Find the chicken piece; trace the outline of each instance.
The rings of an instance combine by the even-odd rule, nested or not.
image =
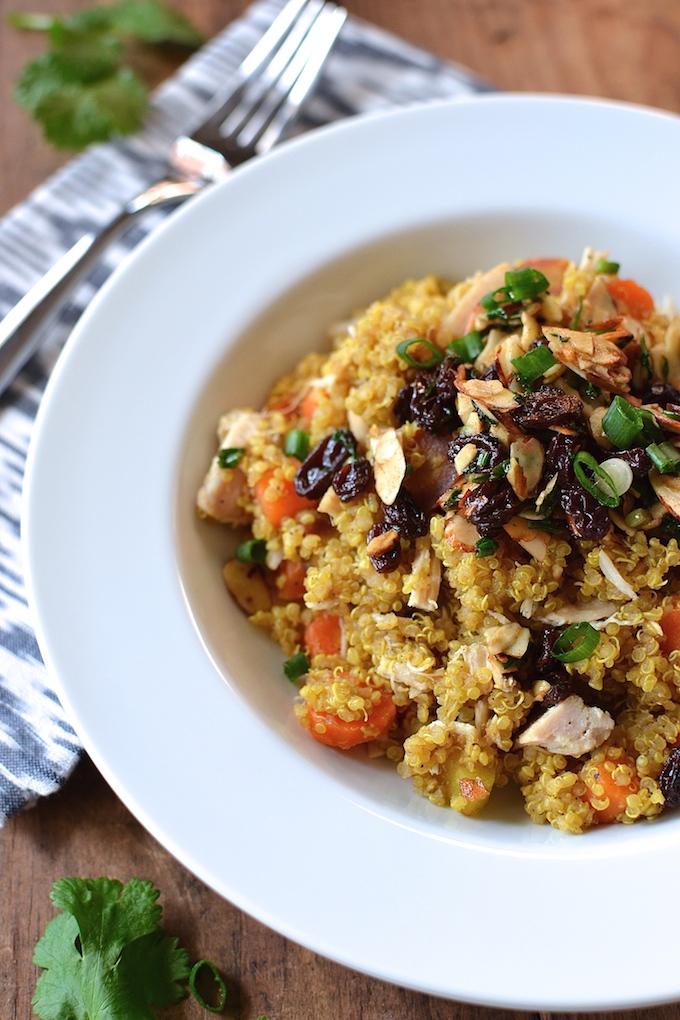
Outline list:
[[[441,582],[441,561],[436,557],[428,542],[417,554],[414,559],[411,573],[408,578],[410,582],[410,592],[408,600],[408,607],[420,609],[426,612],[434,612],[438,607],[438,601]]]
[[[506,262],[500,264],[476,278],[470,287],[443,322],[440,329],[440,344],[446,343],[452,339],[462,337],[473,328],[475,316],[481,308],[481,299],[488,293],[496,291],[505,285],[505,273],[512,268],[510,264]]]
[[[240,467],[226,468],[220,466],[219,455],[222,450],[244,448],[250,438],[256,430],[262,415],[253,411],[239,410],[222,417],[218,426],[218,435],[220,446],[212,461],[197,495],[197,510],[200,516],[210,518],[220,523],[238,526],[249,523],[250,516],[238,502],[246,489],[246,475]]]
[[[564,700],[550,708],[518,736],[516,744],[520,747],[529,746],[537,746],[551,753],[562,754],[577,757],[590,752],[605,742],[610,735],[615,725],[614,720],[607,712],[595,707],[587,706],[579,695],[571,695]]]

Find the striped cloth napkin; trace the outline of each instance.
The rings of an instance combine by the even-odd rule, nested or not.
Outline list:
[[[0,826],[11,815],[62,785],[79,758],[81,746],[58,701],[39,652],[26,599],[20,551],[20,512],[24,466],[35,415],[52,367],[75,321],[111,272],[164,215],[155,211],[129,229],[80,287],[64,310],[40,353],[33,357],[7,393],[0,397]],[[189,60],[155,95],[152,113],[144,130],[130,139],[92,147],[57,173],[0,221],[0,318],[4,316],[36,280],[83,234],[101,229],[127,200],[163,176],[173,138],[190,130],[200,119],[205,103],[241,61],[281,9],[285,0],[260,0]],[[460,67],[447,64],[370,24],[351,18],[345,24],[316,91],[299,118],[298,132],[357,113],[488,90],[488,86]]]

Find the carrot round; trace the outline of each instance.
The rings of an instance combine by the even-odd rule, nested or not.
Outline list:
[[[279,527],[284,519],[288,517],[294,517],[298,512],[315,507],[315,503],[299,495],[295,490],[293,481],[282,477],[274,478],[274,469],[268,469],[255,484],[254,489],[256,498],[265,516],[274,527]]]
[[[632,279],[622,279],[614,275],[606,281],[606,289],[620,310],[638,320],[647,319],[654,311],[654,300],[649,292]]]
[[[311,658],[317,654],[334,655],[340,653],[342,641],[342,625],[340,617],[329,612],[323,611],[317,614],[305,628],[303,641]]]
[[[662,654],[668,657],[673,650],[680,649],[680,608],[673,608],[664,613],[659,622],[663,632],[663,636],[659,643]]]
[[[598,823],[605,824],[617,821],[625,811],[628,796],[639,791],[639,779],[633,759],[625,755],[614,758],[603,752],[594,757],[582,770],[580,774],[587,787],[585,797],[594,809]]]
[[[347,721],[332,713],[320,712],[308,707],[307,716],[309,723],[309,731],[312,737],[323,744],[344,750],[349,749],[363,743],[378,739],[386,734],[393,724],[396,717],[396,707],[390,695],[383,693],[366,720],[362,719]]]
[[[281,599],[287,602],[301,601],[305,592],[305,583],[306,569],[305,564],[301,561],[284,560],[276,571],[276,590]]]

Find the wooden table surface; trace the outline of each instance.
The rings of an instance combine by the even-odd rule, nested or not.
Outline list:
[[[286,940],[228,904],[185,870],[142,828],[104,782],[89,760],[84,759],[62,791],[11,820],[0,834],[0,1020],[28,1019],[37,972],[32,963],[32,949],[53,911],[48,897],[52,882],[66,875],[150,878],[163,892],[165,929],[179,936],[194,958],[206,957],[218,964],[228,983],[230,996],[226,1015],[234,1020],[253,1020],[263,1014],[270,1020],[472,1020],[535,1017],[539,1014],[490,1009],[451,1002],[417,994],[356,974]],[[680,113],[680,4],[675,0],[447,0],[345,0],[350,12],[384,27],[442,56],[465,64],[503,89],[599,95],[651,105]],[[64,12],[88,5],[84,0],[0,0],[0,215],[16,203],[69,157],[53,152],[41,139],[37,128],[12,101],[12,85],[23,63],[43,50],[39,36],[18,33],[3,25],[6,12],[16,9]],[[245,9],[248,0],[174,0],[177,7],[192,17],[207,37],[215,33]],[[529,955],[537,966],[559,966],[559,935],[546,926]],[[610,1015],[645,1020],[679,1020],[680,1003]],[[179,1020],[207,1016],[192,999],[161,1014]],[[173,70],[173,61],[155,56],[146,67],[156,81]],[[590,956],[589,921],[584,915],[584,967],[597,966],[597,956]],[[611,160],[627,158],[624,137],[611,147]],[[630,932],[626,937],[664,938],[664,932]],[[578,139],[563,139],[572,156],[578,156]],[[606,933],[606,917],[597,926],[601,937],[621,937],[621,933]],[[469,952],[485,952],[482,945],[467,947]]]

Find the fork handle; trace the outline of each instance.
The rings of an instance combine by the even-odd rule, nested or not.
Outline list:
[[[136,216],[147,209],[181,202],[196,191],[197,187],[181,189],[175,186],[174,191],[149,197],[146,202],[140,203],[139,199],[127,206],[99,234],[86,234],[77,241],[0,321],[0,393],[4,392],[30,357],[39,348],[56,316],[77,285],[94,265],[106,249]]]

